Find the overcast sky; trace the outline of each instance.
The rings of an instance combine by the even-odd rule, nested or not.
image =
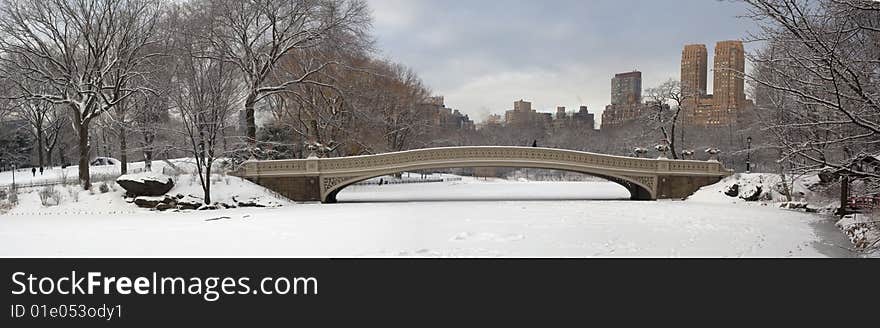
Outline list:
[[[571,111],[583,104],[589,106],[591,112],[598,113],[610,102],[610,80],[614,74],[636,69],[643,72],[643,87],[648,88],[671,78],[679,79],[681,50],[684,44],[704,43],[709,50],[710,70],[715,41],[743,39],[751,25],[747,20],[735,17],[744,13],[743,4],[711,0],[374,0],[368,0],[374,12],[374,26],[380,55],[413,68],[436,94],[445,96],[447,106],[471,115],[472,119],[480,122],[490,113],[501,113],[512,108],[513,102],[522,98],[533,103],[533,107],[541,111],[555,111],[556,106],[566,106]]]

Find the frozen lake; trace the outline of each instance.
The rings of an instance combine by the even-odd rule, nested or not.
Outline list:
[[[70,257],[548,257],[810,257],[841,256],[832,240],[821,234],[834,234],[820,229],[824,222],[821,217],[754,204],[735,204],[719,201],[674,201],[638,202],[628,201],[626,189],[609,182],[532,182],[484,181],[465,178],[461,182],[350,187],[340,194],[341,204],[298,204],[272,209],[238,209],[214,212],[157,213],[135,208],[118,200],[115,194],[87,196],[79,201],[80,210],[56,207],[45,210],[24,206],[0,217],[0,256]],[[34,195],[22,195],[24,203]]]

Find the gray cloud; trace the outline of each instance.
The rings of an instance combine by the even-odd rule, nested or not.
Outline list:
[[[533,101],[539,110],[550,110],[558,106],[573,108],[586,103],[593,112],[600,112],[610,101],[610,80],[613,74],[638,69],[644,73],[644,86],[649,87],[671,78],[678,78],[681,47],[688,43],[705,43],[712,50],[716,41],[744,38],[750,23],[736,17],[744,12],[741,3],[704,0],[552,0],[542,1],[506,0],[368,0],[374,11],[375,29],[382,55],[415,69],[436,94],[445,95],[448,105],[481,119],[490,113],[501,113],[511,107],[514,101],[522,98]]]

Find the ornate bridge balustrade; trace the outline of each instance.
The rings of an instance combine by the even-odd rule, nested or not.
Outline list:
[[[333,204],[339,191],[352,184],[375,177],[416,170],[459,168],[496,167],[550,169],[583,173],[604,178],[626,187],[634,200],[678,199],[688,197],[700,188],[717,182],[733,173],[717,162],[689,161],[631,158],[557,149],[516,147],[451,147],[414,150],[385,154],[338,158],[315,158],[292,160],[264,161],[248,161],[236,174],[277,192],[295,201],[319,201]]]

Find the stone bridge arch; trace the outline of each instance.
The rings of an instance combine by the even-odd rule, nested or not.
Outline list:
[[[405,168],[399,168],[377,171],[362,175],[325,178],[321,180],[322,202],[327,203],[336,203],[338,193],[350,186],[373,178],[412,171],[460,168],[501,167],[515,168],[546,169],[579,173],[601,178],[615,183],[624,187],[630,192],[630,200],[652,200],[657,199],[653,192],[654,179],[650,177],[638,176],[619,176],[608,173],[578,168],[564,167],[557,165],[542,165],[534,163],[520,163],[512,162],[500,163],[489,166],[479,163],[468,164],[463,162],[452,165],[410,165]]]
[[[275,191],[295,201],[311,201],[334,202],[339,191],[352,184],[375,177],[408,171],[468,167],[506,167],[548,169],[577,172],[604,178],[624,186],[629,190],[634,200],[650,200],[687,197],[703,186],[715,183],[732,173],[717,162],[687,161],[676,161],[664,159],[646,159],[614,156],[558,149],[517,147],[451,147],[424,149],[375,155],[322,159],[316,158],[274,161],[247,161],[236,174]]]

